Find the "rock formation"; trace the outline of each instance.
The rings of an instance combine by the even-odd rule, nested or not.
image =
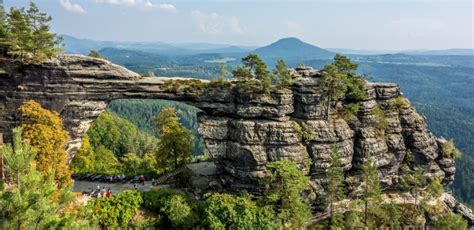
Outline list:
[[[66,55],[39,65],[19,65],[1,60],[0,83],[0,127],[8,141],[10,130],[20,122],[16,110],[22,101],[34,99],[45,107],[60,114],[71,137],[69,148],[71,153],[77,150],[89,126],[106,108],[108,102],[115,99],[136,98],[164,99],[183,102],[200,108],[203,112],[198,114],[199,131],[205,142],[207,149],[214,159],[222,175],[223,186],[230,189],[258,189],[258,180],[268,174],[265,164],[278,160],[294,160],[310,177],[315,190],[321,189],[325,171],[330,165],[330,154],[334,144],[339,149],[348,180],[360,170],[360,165],[368,156],[373,157],[379,169],[379,176],[384,186],[389,187],[398,184],[401,164],[409,152],[414,158],[416,163],[425,167],[425,174],[439,176],[446,185],[453,181],[455,170],[454,159],[443,155],[442,146],[445,140],[435,137],[428,129],[424,118],[408,105],[403,105],[399,86],[395,84],[366,83],[367,100],[357,102],[360,106],[358,113],[349,118],[340,113],[345,102],[337,102],[329,120],[325,120],[325,111],[318,87],[320,74],[313,69],[301,70],[293,88],[275,90],[269,95],[254,93],[239,93],[226,87],[225,83],[209,88],[210,83],[205,81],[162,78],[144,78],[133,72],[104,60],[74,55]]]

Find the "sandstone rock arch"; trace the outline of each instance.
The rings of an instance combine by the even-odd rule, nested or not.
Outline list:
[[[201,109],[203,113],[199,114],[199,132],[203,138],[207,148],[214,158],[219,169],[223,171],[229,186],[251,189],[257,180],[267,174],[265,163],[282,159],[296,161],[311,177],[316,189],[319,179],[323,178],[325,169],[329,167],[330,152],[333,145],[337,145],[342,153],[344,167],[348,174],[355,172],[359,164],[369,155],[375,158],[383,182],[388,186],[397,182],[399,167],[408,149],[415,154],[419,163],[424,166],[427,174],[438,175],[447,183],[452,182],[455,169],[453,159],[444,157],[441,153],[441,147],[443,140],[432,135],[429,131],[423,117],[417,114],[413,107],[394,110],[388,108],[389,101],[401,95],[398,85],[393,84],[367,83],[368,100],[360,101],[361,108],[358,114],[358,121],[350,123],[339,117],[329,121],[324,120],[324,111],[320,96],[317,90],[317,78],[302,77],[291,90],[287,89],[275,91],[271,95],[253,94],[241,94],[225,89],[213,90],[199,85],[206,81],[180,79],[156,78],[142,78],[137,74],[107,61],[76,55],[66,55],[39,65],[16,65],[5,61],[0,62],[0,66],[4,71],[0,75],[0,130],[6,134],[6,140],[12,127],[18,124],[16,110],[23,100],[34,99],[47,108],[59,112],[71,137],[69,151],[73,152],[78,149],[82,138],[92,121],[106,109],[107,103],[115,99],[136,98],[161,99],[177,101],[189,104]],[[383,139],[378,135],[374,126],[375,117],[372,111],[376,107],[383,108],[387,123]],[[303,140],[301,133],[302,124],[314,134],[310,140]],[[190,84],[194,87],[169,87],[172,82],[179,84]]]

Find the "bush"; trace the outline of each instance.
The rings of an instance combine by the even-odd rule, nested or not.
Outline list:
[[[442,147],[442,153],[443,157],[450,158],[460,158],[462,154],[456,147],[455,148],[454,142],[451,138],[451,140],[445,142]]]
[[[190,229],[198,223],[199,219],[196,210],[198,207],[197,202],[184,193],[176,190],[170,189],[157,189],[156,190],[152,190],[143,193],[144,207],[151,211],[155,212],[162,216],[162,220],[161,225],[166,228],[172,227],[178,229]]]
[[[252,197],[247,194],[240,196],[236,196],[229,194],[222,194],[216,193],[211,195],[206,199],[204,212],[205,214],[206,228],[213,229],[278,229],[279,224],[276,220],[276,216],[272,206],[260,206],[254,201],[252,201]]]
[[[89,202],[88,207],[93,210],[94,213],[93,216],[98,222],[101,226],[109,228],[127,227],[134,216],[138,212],[143,201],[142,197],[140,192],[135,190],[127,190],[113,196],[109,198],[98,198]]]
[[[385,131],[387,127],[388,124],[386,118],[384,111],[377,105],[377,106],[373,108],[372,113],[375,117],[377,120],[375,126],[375,127],[379,133],[380,136],[384,137],[385,135]]]
[[[467,229],[467,221],[462,218],[462,216],[454,214],[448,214],[437,220],[434,225],[435,225],[435,229],[457,230],[460,230]]]
[[[408,109],[410,106],[408,100],[401,96],[396,97],[387,101],[387,109],[393,111],[404,109]]]
[[[306,123],[302,123],[300,124],[296,123],[295,122],[293,127],[305,144],[309,144],[309,142],[315,138],[315,134]]]
[[[348,120],[352,120],[357,119],[357,115],[360,109],[360,105],[355,103],[348,103],[350,104],[346,104],[343,106],[343,110],[342,114],[344,118],[344,119]]]

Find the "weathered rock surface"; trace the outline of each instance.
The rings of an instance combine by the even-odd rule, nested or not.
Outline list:
[[[7,73],[0,76],[0,127],[7,140],[12,128],[19,122],[17,107],[25,100],[34,99],[50,110],[58,112],[63,119],[65,128],[70,132],[69,152],[74,153],[79,147],[83,136],[93,121],[103,112],[110,101],[125,98],[144,98],[180,101],[200,108],[203,112],[198,115],[200,133],[223,178],[224,186],[235,189],[249,189],[258,188],[258,180],[268,174],[265,164],[278,160],[289,160],[297,162],[302,170],[311,176],[313,187],[321,190],[325,172],[329,168],[331,150],[335,145],[341,153],[344,169],[348,175],[357,175],[360,171],[360,166],[369,156],[374,159],[379,169],[379,176],[385,186],[392,186],[398,182],[400,174],[399,169],[407,154],[412,153],[417,164],[425,168],[425,173],[432,176],[438,175],[446,185],[453,181],[455,169],[454,160],[443,156],[441,152],[443,140],[436,137],[428,130],[425,119],[409,106],[393,106],[393,101],[402,95],[397,84],[366,83],[367,100],[357,102],[361,107],[355,119],[347,120],[337,112],[345,102],[337,102],[329,121],[325,120],[325,107],[318,88],[320,73],[311,69],[301,69],[296,83],[292,89],[280,90],[269,95],[237,93],[226,89],[206,89],[180,86],[175,89],[169,90],[169,80],[177,82],[178,78],[142,78],[137,74],[107,61],[82,56],[68,55],[40,65],[18,66],[8,62],[1,62],[0,67]],[[313,135],[307,140],[303,140],[301,126],[306,127]],[[181,85],[187,83],[181,79]]]

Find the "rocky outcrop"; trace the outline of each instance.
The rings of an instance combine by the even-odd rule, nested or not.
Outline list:
[[[346,101],[335,102],[329,121],[325,119],[326,113],[318,84],[321,74],[313,69],[303,69],[296,71],[296,82],[291,89],[274,90],[271,94],[243,93],[232,87],[233,83],[220,83],[172,78],[144,78],[124,68],[103,60],[83,56],[67,55],[39,65],[18,65],[4,61],[0,63],[3,72],[0,76],[0,127],[8,139],[11,128],[18,124],[19,118],[16,111],[22,101],[34,99],[47,108],[58,112],[63,119],[65,128],[70,132],[69,152],[77,150],[88,127],[106,108],[108,102],[115,99],[134,98],[164,99],[183,102],[198,107],[203,111],[198,115],[200,133],[210,154],[214,158],[225,188],[259,190],[259,180],[268,174],[265,164],[278,160],[289,160],[297,162],[300,168],[311,177],[315,189],[322,189],[326,170],[330,165],[330,154],[334,145],[341,152],[343,166],[349,178],[359,173],[361,164],[370,156],[374,159],[379,169],[379,176],[384,185],[388,187],[396,185],[400,177],[400,167],[407,155],[414,157],[415,163],[423,167],[427,175],[440,177],[446,185],[452,182],[455,169],[453,159],[442,155],[441,147],[444,141],[434,136],[428,129],[424,117],[418,114],[401,95],[399,86],[395,84],[366,83],[367,99],[356,102],[361,108],[349,118],[342,113]]]

